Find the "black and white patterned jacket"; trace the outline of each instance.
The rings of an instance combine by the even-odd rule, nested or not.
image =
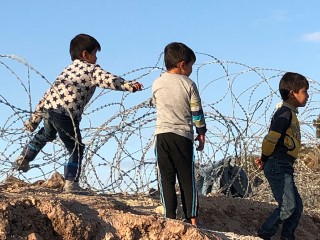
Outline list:
[[[79,60],[74,60],[72,64],[65,68],[39,102],[29,121],[32,125],[37,126],[44,117],[48,110],[53,110],[64,114],[80,121],[84,108],[93,95],[97,87],[122,91],[127,91],[134,92],[133,85],[137,81],[127,81],[122,78],[112,74],[104,70],[98,65]]]

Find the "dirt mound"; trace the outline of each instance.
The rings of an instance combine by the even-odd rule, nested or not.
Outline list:
[[[63,185],[62,177],[59,178],[59,174],[55,174],[53,178],[47,182],[39,181],[33,184],[28,184],[18,179],[12,178],[8,179],[1,187],[2,191],[0,201],[0,231],[1,239],[12,239],[55,240],[66,239],[70,240],[89,239],[180,239],[220,239],[213,234],[209,234],[204,233],[199,229],[194,227],[181,221],[167,221],[158,214],[156,212],[160,204],[158,199],[154,199],[150,196],[140,195],[127,195],[123,194],[82,196],[62,193],[61,189]]]
[[[218,196],[200,197],[199,224],[197,228],[178,220],[167,220],[161,217],[161,205],[157,195],[153,196],[140,194],[135,195],[123,194],[104,194],[88,196],[82,196],[62,193],[63,179],[59,174],[55,174],[48,182],[39,181],[33,184],[28,184],[15,178],[11,178],[1,185],[0,204],[0,239],[12,239],[45,240],[114,239],[191,239],[195,240],[212,239],[260,239],[255,236],[257,228],[275,206],[268,203],[247,199],[233,198],[220,195]],[[320,216],[315,213],[305,212],[297,230],[297,239],[320,239]],[[181,218],[181,208],[178,213]]]

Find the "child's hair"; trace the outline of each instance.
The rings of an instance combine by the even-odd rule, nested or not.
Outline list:
[[[87,51],[88,53],[92,53],[92,51],[96,49],[99,51],[101,51],[101,47],[98,41],[93,37],[89,35],[85,34],[79,34],[73,38],[70,43],[70,50],[69,50],[71,57],[72,61],[77,59],[81,59],[82,57],[82,53],[83,51]]]
[[[195,54],[192,49],[189,48],[189,47],[182,43],[176,42],[172,42],[165,47],[164,52],[164,57],[165,65],[167,70],[170,70],[176,67],[177,67],[178,63],[182,61],[184,61],[188,64],[192,61],[196,61],[196,57]]]
[[[279,86],[279,90],[282,100],[287,100],[289,97],[289,93],[292,89],[295,93],[298,93],[300,89],[304,88],[308,89],[309,88],[309,84],[307,78],[302,75],[298,73],[290,72],[288,72],[284,74],[280,81]]]

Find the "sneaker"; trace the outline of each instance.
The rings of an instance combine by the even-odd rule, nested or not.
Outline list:
[[[30,145],[26,146],[25,146],[20,155],[13,164],[14,168],[20,171],[26,172],[30,170],[31,166],[30,168],[29,162],[35,159],[35,158],[39,152],[39,151],[36,150]]]
[[[79,182],[69,181],[71,180],[67,180],[65,181],[64,190],[63,188],[64,193],[76,194],[81,195],[91,195],[91,192],[86,189],[81,188],[78,183]]]
[[[267,240],[271,240],[271,237],[267,236],[263,233],[261,229],[260,228],[257,232],[257,236],[261,238],[262,239]]]
[[[182,222],[187,223],[191,224],[190,223],[190,221],[186,218],[182,219]]]
[[[191,224],[192,225],[195,227],[197,227],[197,218],[195,217],[190,219],[186,218],[182,219],[182,222]]]
[[[13,164],[13,166],[16,170],[26,172],[30,170],[29,160],[28,162],[25,157],[26,156],[20,155]]]

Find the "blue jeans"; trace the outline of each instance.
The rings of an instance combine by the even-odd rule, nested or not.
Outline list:
[[[299,223],[303,209],[303,204],[301,198],[295,185],[293,175],[294,171],[291,163],[285,159],[281,158],[270,157],[266,163],[264,167],[264,173],[268,181],[275,199],[278,203],[278,206],[273,212],[267,219],[259,230],[264,236],[271,237],[275,235],[279,227],[279,224],[282,224],[281,239],[295,239],[294,233]]]
[[[79,121],[75,120],[74,121],[69,117],[63,114],[58,113],[53,111],[49,111],[46,118],[44,120],[44,125],[34,137],[28,144],[24,150],[34,154],[27,154],[29,157],[28,161],[32,161],[41,150],[45,146],[47,142],[51,142],[56,139],[57,132],[59,137],[64,144],[70,156],[68,163],[65,164],[64,173],[66,180],[77,181],[79,180],[84,149],[84,144],[82,143],[82,139],[79,127]]]
[[[211,164],[207,164],[209,165],[201,166],[200,167],[199,171],[201,176],[198,182],[197,183],[197,188],[199,192],[200,193],[205,196],[212,191],[213,179],[212,173],[213,171],[213,165]]]

